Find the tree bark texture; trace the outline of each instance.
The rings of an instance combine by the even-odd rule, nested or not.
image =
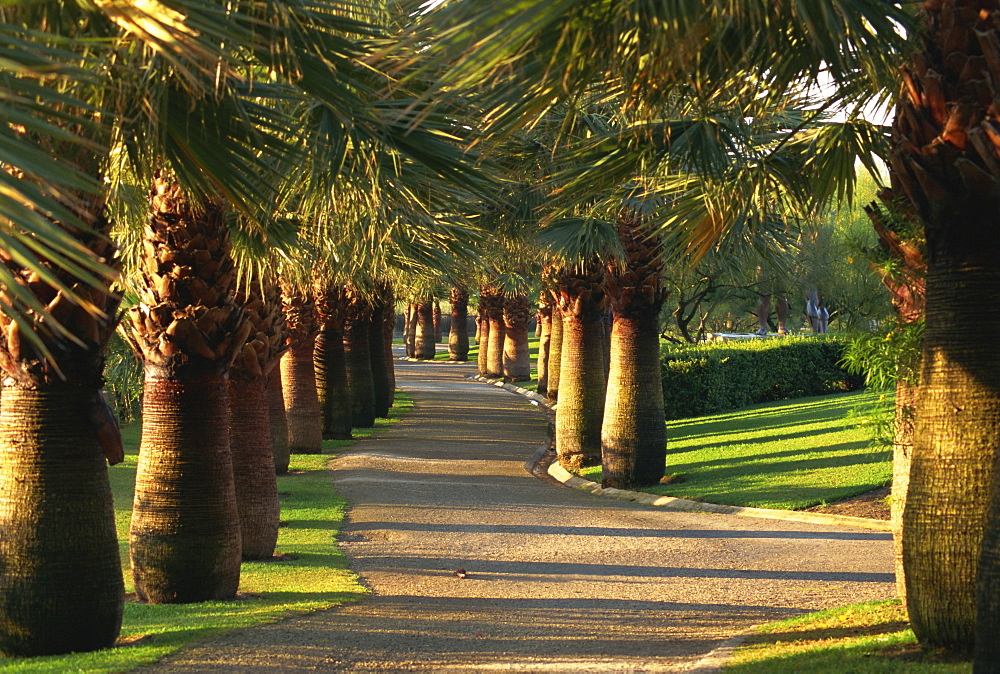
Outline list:
[[[267,391],[269,425],[276,475],[285,475],[288,471],[290,460],[287,419],[284,404],[284,397],[282,387],[282,378],[280,366],[272,369],[268,376]]]
[[[367,428],[375,425],[375,396],[370,345],[370,333],[372,325],[372,309],[370,300],[357,290],[349,289],[343,342],[347,367],[347,381],[350,393],[351,405],[351,425],[356,428]]]
[[[412,358],[416,358],[416,335],[417,305],[409,302],[406,306],[404,326],[404,340],[405,356]]]
[[[390,284],[387,288],[386,302],[387,307],[384,313],[383,334],[383,343],[390,408],[395,400],[396,379],[394,366],[395,360],[393,352],[393,339],[396,324],[395,301],[395,294]]]
[[[616,228],[626,254],[622,270],[617,264],[609,264],[607,269],[608,293],[614,313],[611,337],[610,368],[602,431],[602,486],[629,489],[658,484],[664,473],[666,462],[666,433],[660,365],[659,316],[666,296],[661,281],[663,268],[660,239],[647,233],[638,215],[626,210],[619,217]]]
[[[482,304],[482,298],[477,311],[477,327],[476,338],[478,346],[477,363],[479,376],[488,376],[488,354],[489,332],[489,321],[485,309]]]
[[[556,413],[556,449],[559,462],[566,469],[573,470],[601,463],[601,429],[606,391],[604,359],[604,318],[606,303],[603,270],[591,262],[582,273],[561,273],[558,280],[559,301],[563,324],[560,376],[559,403]]]
[[[228,388],[226,378],[218,375],[183,381],[146,377],[143,401],[143,429],[136,480],[130,536],[130,556],[136,592],[140,600],[150,603],[186,603],[235,598],[240,576],[241,540],[229,444]]]
[[[539,347],[537,359],[537,392],[541,395],[547,394],[549,361],[553,309],[549,301],[550,294],[544,290],[540,293],[539,300],[537,326],[536,332],[539,337]]]
[[[391,390],[389,384],[388,368],[391,360],[387,362],[384,340],[384,312],[392,310],[386,306],[381,291],[378,300],[373,304],[369,332],[369,349],[373,382],[374,413],[376,417],[386,418],[392,403]]]
[[[229,380],[230,444],[237,511],[240,525],[242,560],[270,559],[273,555],[278,536],[280,510],[275,476],[274,459],[270,438],[266,382],[263,377],[234,377]]]
[[[316,306],[319,329],[314,342],[313,357],[317,392],[322,422],[322,439],[351,439],[351,401],[347,380],[346,359],[343,342],[344,338],[344,319],[347,301],[343,286],[331,284],[318,290]]]
[[[322,453],[322,419],[317,388],[313,353],[318,329],[315,298],[311,288],[297,288],[286,283],[283,288],[282,299],[286,321],[287,335],[286,339],[287,349],[280,362],[282,385],[288,428],[289,453],[310,454]]]
[[[503,370],[504,380],[508,382],[527,381],[531,379],[531,365],[528,341],[528,326],[530,318],[530,305],[526,294],[504,298],[503,309],[504,332],[505,336],[503,351]]]
[[[118,322],[121,294],[112,290],[110,278],[93,288],[70,271],[35,258],[57,279],[102,312],[104,316],[84,310],[33,271],[20,265],[21,257],[5,254],[0,262],[7,275],[4,292],[13,297],[13,287],[32,296],[79,341],[71,342],[52,330],[50,320],[21,305],[29,322],[19,325],[4,311],[0,313],[0,366],[3,382],[0,410],[0,651],[10,656],[31,656],[94,650],[114,645],[120,630],[124,592],[106,460],[113,464],[125,459],[118,426],[100,392],[106,345]],[[93,196],[80,194],[77,215],[93,229],[62,228],[80,249],[116,268],[120,265],[110,236],[111,224],[103,214],[103,203],[90,203]],[[57,367],[52,367],[27,339],[28,330],[48,347]]]
[[[435,299],[432,303],[432,319],[434,339],[433,340],[435,344],[440,343],[443,337],[441,320],[442,316],[442,313],[439,301]]]
[[[428,300],[415,305],[416,311],[415,353],[414,358],[425,360],[433,360],[436,354],[436,344],[433,319],[433,303]]]
[[[112,646],[118,637],[122,618],[124,590],[107,467],[92,425],[79,422],[88,418],[97,391],[57,385],[37,390],[22,389],[9,383],[4,386],[0,411],[0,651],[11,656],[30,656],[93,650]]]
[[[556,303],[552,308],[551,332],[549,343],[546,396],[549,403],[553,404],[558,402],[559,390],[561,379],[561,372],[564,326],[561,311]]]
[[[666,463],[666,435],[660,367],[658,315],[648,316],[616,316],[612,329],[611,365],[602,428],[602,486],[629,489],[657,484],[663,476]]]
[[[342,440],[351,438],[351,400],[347,382],[346,356],[344,348],[342,324],[330,324],[317,335],[314,345],[314,363],[317,391],[322,418],[322,439],[335,439]]]
[[[485,376],[498,379],[503,377],[503,359],[505,336],[505,326],[503,318],[503,294],[496,288],[485,288],[481,294],[481,300],[488,323],[488,332],[485,342],[481,339],[480,349],[486,348],[486,371]]]
[[[288,430],[288,448],[290,454],[322,454],[322,420],[316,383],[313,352],[314,346],[314,337],[305,336],[301,338],[289,338],[288,349],[281,359],[280,364],[282,387]]]
[[[451,309],[451,323],[449,333],[449,356],[451,360],[464,362],[468,359],[469,347],[469,335],[467,326],[469,293],[464,287],[456,286],[451,289],[450,299]]]
[[[918,49],[901,71],[906,86],[893,125],[892,171],[924,225],[927,249],[926,314],[909,491],[903,521],[907,603],[913,629],[922,644],[962,655],[972,652],[977,632],[981,648],[992,648],[1000,629],[1000,551],[994,543],[1000,535],[1000,500],[996,466],[1000,439],[1000,365],[992,339],[1000,329],[1000,307],[994,298],[1000,279],[1000,243],[995,216],[1000,210],[1000,111],[995,104],[1000,73],[999,3],[994,0],[941,0],[924,4],[924,23],[917,37]]]

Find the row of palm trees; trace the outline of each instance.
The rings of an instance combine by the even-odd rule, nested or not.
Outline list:
[[[995,657],[1000,489],[995,466],[997,417],[995,356],[982,336],[995,330],[994,183],[999,167],[991,86],[996,77],[996,0],[935,0],[919,16],[887,0],[754,1],[704,0],[636,5],[599,0],[456,2],[396,16],[376,6],[229,3],[224,11],[206,0],[136,4],[9,3],[3,12],[5,114],[4,206],[0,365],[6,373],[0,419],[0,527],[0,575],[0,649],[19,654],[106,646],[120,608],[116,559],[102,456],[118,457],[114,439],[100,434],[106,414],[98,394],[104,350],[122,302],[110,233],[129,251],[130,267],[142,268],[138,302],[128,315],[147,368],[148,419],[162,417],[166,426],[144,433],[142,454],[177,462],[176,485],[138,484],[136,511],[149,513],[131,534],[148,595],[177,600],[185,593],[167,576],[185,562],[167,547],[168,531],[155,518],[186,486],[188,462],[217,471],[230,439],[195,429],[227,412],[207,382],[227,382],[237,361],[254,373],[252,326],[229,292],[243,266],[225,259],[225,230],[247,249],[286,251],[285,259],[321,258],[338,267],[404,268],[447,266],[445,251],[467,260],[485,257],[482,228],[499,242],[515,227],[530,227],[548,248],[555,320],[550,363],[602,362],[604,350],[596,345],[608,301],[616,308],[608,395],[599,407],[610,420],[655,413],[621,400],[649,376],[648,315],[658,306],[657,249],[701,256],[781,240],[792,223],[850,195],[855,155],[871,168],[889,145],[883,133],[852,114],[867,99],[902,92],[892,136],[890,162],[899,187],[924,227],[927,243],[926,326],[907,504],[901,533],[910,613],[921,642],[969,652],[979,631],[979,658]],[[559,392],[563,429],[574,431],[559,451],[569,465],[594,462],[606,444],[608,465],[627,482],[648,465],[572,407],[589,391],[571,365],[547,386]],[[231,587],[239,528],[195,519],[191,525],[219,546],[219,584]],[[47,504],[75,493],[88,521],[63,521]],[[809,87],[823,70],[832,82],[833,95],[811,108]],[[51,606],[56,577],[89,579]],[[471,145],[501,159],[486,171],[476,171],[467,150]],[[149,227],[125,231],[117,222],[144,210]],[[296,254],[284,242],[287,230],[310,231]],[[526,273],[514,255],[497,286]],[[847,107],[847,121],[832,123],[822,117],[830,106]],[[53,556],[70,568],[12,562]],[[85,541],[56,532],[85,531],[110,531]],[[226,484],[208,484],[199,493],[227,496]],[[493,309],[489,333],[508,329]],[[367,395],[351,418],[368,419]],[[236,518],[220,496],[219,518]]]

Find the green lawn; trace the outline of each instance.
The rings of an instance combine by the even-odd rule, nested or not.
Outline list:
[[[150,663],[192,642],[231,629],[271,622],[291,613],[303,613],[359,599],[367,593],[347,566],[347,560],[335,543],[347,503],[334,492],[327,464],[331,455],[293,455],[289,476],[278,476],[282,525],[276,553],[295,557],[287,561],[243,563],[238,601],[175,605],[148,605],[130,602],[126,605],[120,646],[98,652],[26,659],[0,657],[0,668],[9,671],[54,672],[77,671],[99,672],[122,671]],[[135,423],[122,430],[127,453],[126,461],[110,469],[127,593],[133,590],[126,543],[132,502],[140,428]],[[378,420],[375,429],[354,429],[356,438],[368,437],[393,423],[412,406],[412,400],[397,392],[397,401],[389,420]],[[326,451],[338,449],[355,441],[328,441],[323,444]]]
[[[649,488],[647,492],[723,504],[784,509],[801,509],[868,492],[891,481],[891,451],[870,451],[868,431],[859,427],[859,418],[851,412],[861,405],[875,403],[876,394],[856,392],[767,403],[735,411],[668,422],[667,474],[679,476],[683,481]],[[581,476],[600,482],[600,466],[583,470]]]
[[[938,661],[934,653],[922,653],[909,626],[905,610],[897,599],[831,609],[762,626],[740,647],[722,670],[728,674],[758,673],[783,674],[846,672],[861,674],[899,672],[970,672],[970,663]]]

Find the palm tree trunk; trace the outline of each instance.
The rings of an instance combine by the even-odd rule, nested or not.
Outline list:
[[[226,376],[217,375],[180,381],[146,376],[143,403],[143,428],[136,481],[130,539],[130,555],[137,596],[147,603],[182,603],[232,599],[236,594],[240,573],[241,541],[229,444],[228,386]]]
[[[449,333],[449,355],[451,360],[465,362],[468,358],[469,347],[468,320],[468,307],[469,293],[464,287],[456,286],[451,289],[450,301],[451,305],[451,323]]]
[[[531,366],[528,341],[528,326],[530,318],[530,306],[526,295],[505,298],[503,305],[503,315],[505,334],[503,358],[503,369],[504,379],[509,382],[527,381],[531,379]]]
[[[427,360],[433,360],[436,354],[436,347],[433,318],[433,303],[429,300],[416,304],[416,327],[415,350],[415,358]]]
[[[314,345],[314,365],[316,376],[316,385],[322,419],[322,439],[335,439],[342,440],[351,438],[351,400],[347,380],[346,356],[343,343],[343,332],[342,325],[331,323],[317,335]]]
[[[375,411],[375,398],[369,335],[372,325],[372,310],[370,301],[359,292],[353,289],[349,289],[343,342],[347,368],[347,380],[351,402],[351,423],[354,428],[365,428],[374,426],[376,416]]]
[[[293,336],[289,338],[288,349],[281,359],[280,366],[282,385],[288,430],[288,446],[290,454],[322,454],[322,420],[316,383],[313,351],[315,338],[311,335]]]
[[[434,342],[436,344],[441,342],[443,337],[441,323],[442,314],[439,301],[435,299],[432,303],[432,315]]]
[[[396,380],[394,367],[393,340],[396,325],[395,296],[391,285],[388,285],[386,297],[386,309],[384,314],[383,333],[383,344],[386,367],[387,384],[389,393],[389,403],[391,407],[395,399]]]
[[[410,358],[414,358],[416,351],[416,314],[417,308],[415,304],[411,303],[407,303],[404,316],[404,343],[405,355]]]
[[[380,297],[378,301],[372,306],[371,324],[369,331],[369,349],[373,382],[374,409],[375,417],[386,418],[392,403],[389,385],[388,370],[389,365],[386,359],[384,328],[384,312],[391,310],[385,304],[384,298]]]
[[[351,439],[351,401],[347,381],[346,360],[343,343],[344,321],[347,299],[342,285],[330,284],[317,289],[317,315],[319,323],[319,331],[315,338],[313,355],[317,392],[322,420],[322,439]]]
[[[122,620],[124,589],[106,462],[91,425],[80,421],[88,419],[98,390],[56,385],[34,390],[21,388],[9,382],[4,384],[0,417],[0,573],[0,651],[11,656],[30,656],[93,650],[112,646],[117,638]]]
[[[242,560],[270,559],[273,555],[278,535],[280,511],[274,469],[274,457],[271,445],[266,380],[262,377],[232,377],[229,382],[230,442],[237,511],[240,525]]]
[[[488,376],[488,354],[489,332],[489,322],[481,297],[477,312],[477,327],[476,338],[478,346],[478,354],[477,358],[478,374],[481,376]]]
[[[562,313],[557,304],[553,304],[552,311],[551,333],[549,345],[548,376],[546,397],[550,404],[558,403],[558,398],[561,379],[561,374],[564,327]]]
[[[267,388],[269,425],[276,475],[285,475],[288,471],[290,460],[287,419],[284,404],[284,396],[282,388],[282,379],[280,366],[272,368],[268,376]]]
[[[666,463],[666,434],[660,366],[658,313],[649,312],[646,316],[616,316],[612,328],[611,365],[602,431],[602,486],[629,489],[657,484],[663,476]]]
[[[560,307],[563,323],[559,392],[559,404],[556,414],[556,450],[560,465],[570,470],[598,464],[601,459],[601,429],[606,391],[606,380],[604,374],[604,325],[605,299],[603,270],[591,263],[582,274],[564,273],[560,275],[558,284]]]
[[[552,320],[553,308],[548,300],[549,296],[548,292],[544,290],[539,295],[538,320],[539,349],[537,360],[537,392],[542,395],[546,395],[548,388],[548,381],[550,348],[552,329]]]
[[[503,317],[503,296],[499,291],[493,288],[486,288],[481,295],[481,301],[483,305],[488,323],[488,333],[485,341],[481,338],[480,349],[486,348],[486,371],[485,376],[492,378],[503,378],[503,358],[505,338],[505,327]]]
[[[903,519],[903,547],[909,616],[920,643],[963,655],[971,653],[978,632],[980,646],[988,649],[1000,630],[1000,613],[997,609],[1000,569],[1000,498],[996,465],[1000,440],[1000,364],[991,337],[1000,331],[1000,305],[994,300],[1000,277],[1000,241],[996,234],[996,213],[1000,212],[1000,146],[995,131],[998,120],[993,102],[1000,77],[1000,25],[996,20],[997,3],[974,0],[946,0],[926,4],[915,57],[901,70],[906,84],[893,126],[892,170],[924,225],[928,255],[926,310],[909,492]]]
[[[626,209],[619,216],[616,229],[626,254],[622,272],[617,264],[609,264],[607,270],[608,292],[614,312],[611,336],[609,379],[602,432],[602,486],[628,489],[658,484],[664,473],[666,461],[666,435],[660,367],[659,318],[666,295],[662,288],[662,246],[658,237],[648,233],[639,215]]]

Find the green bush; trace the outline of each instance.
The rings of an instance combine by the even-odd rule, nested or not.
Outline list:
[[[839,365],[847,345],[847,340],[831,337],[788,337],[777,339],[755,339],[745,341],[695,345],[665,346],[661,356],[661,368],[666,416],[667,420],[696,416],[745,407],[756,403],[854,390],[862,386],[862,377],[848,373]]]

